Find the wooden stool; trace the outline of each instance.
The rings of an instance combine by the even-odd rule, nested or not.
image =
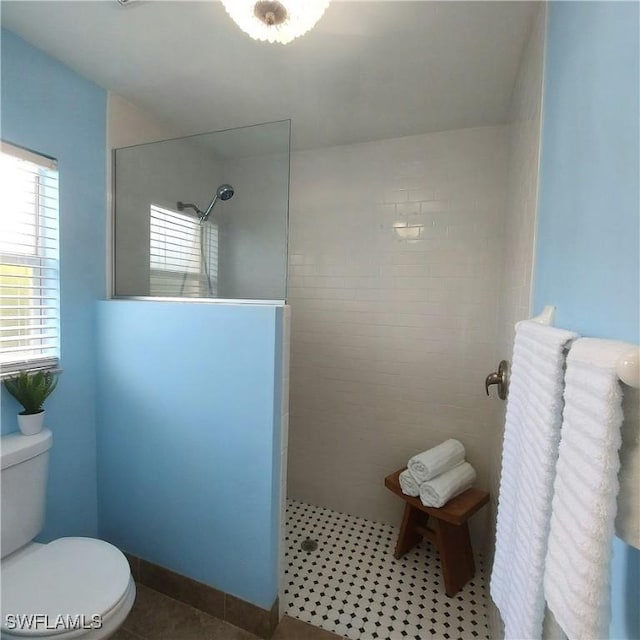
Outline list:
[[[395,552],[395,558],[399,559],[417,544],[424,537],[439,550],[443,578],[447,596],[454,596],[475,574],[474,561],[467,522],[471,516],[489,502],[489,496],[487,492],[472,488],[453,498],[442,508],[425,507],[419,499],[405,495],[402,491],[399,482],[399,476],[403,469],[385,477],[385,486],[405,501],[405,507]],[[432,527],[426,525],[430,516],[433,520]]]

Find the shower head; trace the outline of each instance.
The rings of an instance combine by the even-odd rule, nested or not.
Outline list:
[[[186,208],[192,208],[198,214],[200,223],[206,222],[217,201],[219,200],[226,201],[232,198],[235,192],[234,188],[229,184],[222,184],[217,189],[210,203],[204,211],[200,210],[196,205],[191,203],[177,202],[177,207],[179,211],[183,211]]]
[[[233,187],[229,184],[223,184],[218,187],[214,196],[207,208],[204,212],[200,212],[200,223],[206,222],[218,199],[226,201],[232,198],[235,192]]]
[[[235,192],[233,187],[229,184],[222,184],[217,188],[216,195],[220,200],[224,201],[228,200],[232,198]]]
[[[226,201],[232,198],[234,194],[234,188],[229,184],[223,184],[218,187],[214,196],[210,203],[204,212],[200,212],[200,224],[206,222],[218,199]]]

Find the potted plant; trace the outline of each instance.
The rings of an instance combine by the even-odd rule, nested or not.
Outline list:
[[[39,371],[34,373],[22,372],[18,375],[6,378],[4,382],[7,391],[23,406],[24,410],[18,414],[18,424],[21,432],[25,435],[34,435],[40,432],[43,427],[45,412],[43,408],[44,402],[56,388],[58,380],[55,373],[48,371]]]

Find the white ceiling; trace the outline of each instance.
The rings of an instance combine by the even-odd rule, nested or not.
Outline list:
[[[138,1],[123,7],[114,1],[56,1],[2,1],[2,24],[80,73],[162,118],[186,134],[291,118],[294,148],[312,148],[504,122],[523,46],[529,33],[535,2],[409,2],[394,0],[371,2],[334,1],[314,30],[286,46],[253,41],[234,25],[218,1]]]

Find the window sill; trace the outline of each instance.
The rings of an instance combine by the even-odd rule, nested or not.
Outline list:
[[[0,381],[8,378],[16,376],[22,373],[35,373],[39,371],[47,371],[52,373],[61,374],[64,370],[57,363],[56,365],[44,366],[32,366],[34,367],[25,366],[24,368],[8,371],[0,371]]]

